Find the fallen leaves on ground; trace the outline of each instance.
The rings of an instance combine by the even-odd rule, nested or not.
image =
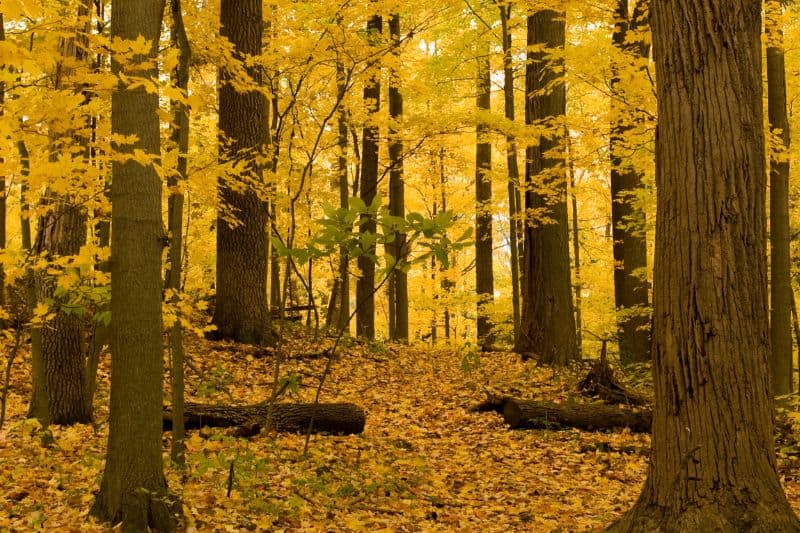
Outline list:
[[[581,370],[556,372],[508,353],[475,354],[455,347],[345,344],[340,350],[321,400],[359,403],[367,413],[366,431],[361,436],[312,436],[308,456],[303,455],[305,436],[265,433],[249,439],[235,438],[232,431],[207,429],[189,432],[186,472],[168,464],[169,433],[165,434],[165,461],[170,489],[182,496],[186,531],[585,531],[601,529],[616,519],[635,502],[646,472],[649,437],[622,432],[592,433],[572,430],[509,431],[498,414],[474,412],[471,408],[494,393],[569,402]],[[107,360],[102,365],[95,426],[40,428],[36,422],[23,419],[29,391],[28,360],[15,365],[9,402],[9,421],[0,434],[1,494],[0,530],[104,531],[107,527],[86,517],[102,471],[107,429]],[[196,402],[255,403],[270,397],[275,353],[228,343],[212,343],[195,338],[188,342],[187,396]],[[330,347],[330,338],[313,344],[298,339],[280,349],[285,356],[281,376],[294,375],[301,384],[283,400],[312,401],[326,361],[324,357],[296,357]],[[800,509],[800,485],[791,477],[784,482],[794,509]]]

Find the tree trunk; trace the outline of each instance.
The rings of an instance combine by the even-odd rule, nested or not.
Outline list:
[[[378,182],[379,126],[375,123],[380,107],[381,86],[380,81],[380,71],[377,67],[373,78],[365,80],[363,96],[365,105],[370,111],[367,121],[363,129],[363,142],[360,183],[360,197],[368,207],[372,205],[377,193]],[[375,264],[372,257],[375,253],[375,244],[366,246],[357,261],[360,274],[356,284],[356,299],[357,305],[356,332],[359,337],[375,339],[375,304],[374,300],[375,280]],[[379,41],[382,29],[382,16],[373,14],[367,24],[368,38],[372,44]],[[375,235],[377,231],[376,221],[373,217],[365,215],[360,219],[360,233]]]
[[[47,273],[36,276],[38,301],[53,301],[54,318],[42,325],[42,366],[47,394],[48,417],[39,422],[59,424],[89,423],[92,419],[92,406],[86,381],[87,348],[84,338],[85,323],[80,309],[72,308],[69,294],[59,295],[56,290],[56,279]],[[87,215],[79,200],[71,196],[55,194],[48,188],[45,200],[49,209],[39,222],[38,235],[34,247],[37,253],[53,260],[59,257],[77,256],[86,241]],[[86,59],[87,33],[91,27],[86,21],[76,35],[61,40],[61,57],[56,66],[55,82],[57,89],[64,89],[67,84],[74,82],[74,67],[69,66],[71,62],[80,63]],[[73,130],[52,130],[52,158],[66,157],[73,144],[81,147],[84,164],[89,165],[89,138],[86,133]],[[78,21],[90,16],[91,8],[88,0],[82,0],[77,11]],[[41,391],[41,387],[34,383],[33,392]],[[82,89],[79,85],[73,88],[77,94]],[[34,406],[38,400],[32,400]]]
[[[231,81],[233,75],[242,75],[219,69],[219,125],[221,140],[221,157],[228,162],[246,161],[245,169],[237,176],[230,175],[220,181],[220,210],[217,222],[217,270],[216,299],[213,323],[217,328],[215,336],[252,344],[273,344],[276,340],[270,324],[267,302],[267,205],[263,199],[263,186],[262,165],[257,162],[269,137],[267,100],[263,93],[254,89],[237,89]],[[263,27],[261,0],[223,0],[220,9],[221,34],[233,44],[235,57],[240,60],[261,54]],[[236,82],[260,85],[261,75],[258,67],[249,66],[244,69],[250,79]]]
[[[583,306],[582,301],[582,288],[580,244],[580,232],[578,212],[578,205],[576,189],[576,180],[574,164],[574,156],[572,150],[572,143],[570,137],[569,129],[565,126],[565,133],[568,171],[569,173],[569,188],[571,204],[572,236],[572,257],[574,266],[575,282],[573,287],[574,293],[574,300],[576,331],[576,349],[577,353],[576,358],[582,360],[582,337],[583,329],[582,310]]]
[[[161,307],[161,262],[164,234],[161,213],[161,181],[155,167],[133,160],[113,161],[113,178],[111,192],[113,221],[111,275],[112,290],[111,305],[112,360],[109,432],[106,462],[102,480],[91,513],[101,520],[123,524],[123,531],[146,531],[148,527],[162,531],[174,531],[180,504],[173,505],[167,490],[162,461],[162,396],[163,362]],[[115,147],[118,154],[133,154],[135,149],[155,158],[160,155],[158,108],[158,95],[149,93],[142,87],[131,89],[120,83],[112,94],[112,131],[115,136],[135,136],[135,143]],[[118,40],[146,39],[150,44],[149,52],[140,58],[149,61],[142,66],[120,64],[113,55],[112,71],[117,74],[125,68],[128,77],[142,77],[154,83],[158,76],[156,59],[164,6],[160,0],[116,0],[111,19],[111,38]]]
[[[591,431],[595,431],[611,429],[628,428],[634,432],[647,433],[651,430],[652,413],[648,410],[636,411],[600,403],[586,404],[560,404],[527,400],[506,399],[503,408],[504,419],[511,429],[556,429],[564,427],[568,427]]]
[[[348,140],[347,111],[343,102],[347,88],[346,78],[344,68],[341,62],[337,62],[337,88],[340,107],[337,114],[338,130],[338,143],[339,151],[337,159],[338,185],[339,200],[341,209],[349,209],[349,191],[347,158]],[[349,271],[350,257],[345,245],[340,247],[338,280],[340,281],[337,305],[337,328],[341,331],[349,334],[350,311],[350,280]]]
[[[177,101],[172,103],[174,112],[171,139],[178,154],[176,172],[171,174],[167,181],[170,191],[168,202],[169,266],[165,280],[166,288],[172,292],[172,303],[176,305],[180,300],[182,269],[184,192],[180,189],[188,179],[188,162],[190,117],[188,106],[183,102]],[[183,422],[184,398],[184,364],[183,327],[179,318],[172,326],[169,334],[170,370],[172,401],[172,409],[178,421],[172,427],[172,440],[171,457],[174,462],[181,466],[185,464],[185,434]],[[177,47],[179,55],[178,64],[173,74],[173,85],[188,97],[189,73],[191,51],[183,20],[181,0],[170,0],[172,20],[171,35],[173,46]]]
[[[405,189],[403,171],[403,142],[399,132],[403,111],[403,97],[399,88],[400,79],[398,72],[392,72],[389,90],[389,109],[392,122],[389,133],[390,181],[389,187],[390,191],[389,206],[391,216],[405,218]],[[392,340],[408,342],[408,283],[406,271],[402,268],[395,268],[391,274],[392,297],[389,302],[393,322],[390,335]],[[400,15],[394,14],[390,18],[389,25],[394,54],[398,65],[402,63],[400,59]],[[406,258],[406,234],[398,233],[390,247],[390,255],[397,261],[404,262]]]
[[[477,336],[478,346],[483,350],[490,350],[494,342],[493,327],[485,306],[494,300],[493,258],[492,189],[492,149],[489,137],[490,129],[485,115],[491,111],[491,70],[488,43],[479,43],[477,62],[476,106],[477,110],[476,141],[476,172],[475,176],[476,190],[475,264],[476,280],[476,293],[478,297],[477,312]]]
[[[766,0],[765,10],[766,24],[768,99],[768,115],[771,138],[769,154],[770,168],[770,284],[771,363],[773,392],[777,397],[792,393],[793,363],[790,308],[792,295],[790,277],[790,221],[789,217],[790,129],[787,113],[786,78],[782,29],[781,25],[782,9],[780,0]]]
[[[506,135],[506,143],[508,178],[509,229],[509,241],[511,264],[512,307],[514,331],[514,343],[517,344],[520,334],[520,298],[519,251],[517,229],[517,221],[519,217],[519,207],[517,203],[519,179],[518,156],[516,138],[512,135]],[[512,35],[509,27],[512,5],[500,5],[500,15],[502,31],[502,36],[504,75],[504,92],[505,116],[510,122],[509,128],[515,122],[515,103],[512,40]]]
[[[363,410],[354,404],[344,403],[315,404],[311,403],[274,403],[272,411],[271,429],[283,432],[306,433],[313,417],[312,433],[327,433],[348,435],[363,433],[366,415]],[[268,403],[242,406],[221,406],[188,403],[185,412],[185,424],[187,429],[198,429],[202,427],[232,427],[239,426],[249,429],[251,433],[255,433],[266,425],[269,408]],[[163,417],[164,430],[171,429],[176,414],[165,410]]]
[[[0,251],[5,251],[6,245],[6,227],[7,205],[7,197],[5,176],[0,175]],[[0,310],[4,309],[6,305],[6,289],[4,267],[0,263]],[[3,108],[5,101],[5,82],[0,82],[0,117],[4,113]],[[3,13],[0,13],[0,42],[5,41],[4,20]],[[0,164],[6,162],[4,158],[0,155]],[[0,327],[4,326],[3,320],[0,320]]]
[[[618,337],[620,358],[622,364],[649,361],[650,351],[648,304],[648,283],[644,274],[647,266],[647,247],[645,235],[642,228],[645,214],[637,207],[635,193],[642,188],[642,172],[631,165],[625,158],[636,150],[629,138],[636,120],[635,114],[626,103],[625,85],[619,74],[620,66],[615,60],[612,64],[611,91],[611,131],[609,141],[611,176],[612,214],[615,304],[617,312]],[[640,42],[631,42],[629,30],[634,30],[641,17],[636,14],[630,21],[627,0],[617,0],[615,25],[612,40],[624,62],[633,62],[637,57],[648,57],[649,46]],[[637,10],[644,4],[645,0],[639,0]]]
[[[651,17],[656,68],[659,120],[656,144],[657,225],[654,282],[653,371],[655,402],[650,470],[638,502],[610,531],[734,531],[797,532],[800,524],[785,498],[776,470],[773,437],[773,404],[768,366],[769,350],[765,233],[765,153],[762,103],[761,2],[738,0],[653,0]]]
[[[526,123],[548,127],[540,136],[539,144],[527,147],[526,184],[525,204],[527,215],[525,229],[523,310],[521,320],[521,333],[515,351],[534,354],[545,364],[564,365],[577,358],[577,347],[572,295],[566,198],[566,170],[564,162],[564,118],[566,106],[566,93],[563,78],[564,61],[562,55],[565,44],[565,13],[551,10],[541,10],[528,17],[528,30],[527,41],[529,48],[526,72]]]

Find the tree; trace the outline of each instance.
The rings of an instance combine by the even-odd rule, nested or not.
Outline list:
[[[375,265],[371,257],[375,250],[376,221],[370,215],[363,215],[359,223],[364,253],[360,254],[357,262],[360,273],[356,286],[357,313],[356,318],[356,332],[359,337],[375,339],[375,305],[374,301],[375,281]],[[375,121],[380,108],[381,85],[380,80],[380,70],[378,68],[372,78],[365,81],[363,95],[365,106],[370,110],[367,124],[363,127],[363,143],[361,160],[360,197],[367,206],[371,206],[376,198],[378,186],[379,128]],[[368,37],[372,43],[379,42],[383,24],[381,15],[372,15],[367,22]]]
[[[648,284],[645,274],[647,263],[647,239],[640,227],[645,215],[636,205],[636,194],[642,187],[642,171],[626,160],[626,156],[636,151],[635,140],[630,138],[636,121],[641,122],[641,113],[631,109],[627,104],[626,89],[620,71],[625,66],[620,62],[635,63],[638,58],[648,58],[650,45],[637,33],[642,31],[641,25],[645,23],[648,0],[639,0],[636,4],[633,14],[629,15],[628,0],[617,0],[614,31],[612,35],[613,44],[619,53],[618,60],[612,60],[612,76],[610,80],[612,117],[609,144],[611,163],[610,181],[611,185],[614,271],[614,291],[617,316],[620,359],[623,364],[647,361],[649,357],[649,317],[645,310],[649,305]]]
[[[92,386],[87,381],[96,377],[88,361],[83,310],[71,302],[71,293],[57,291],[56,278],[41,273],[36,279],[38,301],[52,301],[54,309],[52,316],[41,328],[41,371],[33,374],[33,380],[44,382],[33,384],[29,415],[38,418],[42,424],[61,424],[87,423],[92,420]],[[76,194],[54,194],[49,187],[43,200],[47,210],[38,223],[38,234],[34,246],[36,253],[47,257],[49,261],[78,255],[86,243],[87,231],[87,213]],[[88,57],[88,35],[90,28],[91,6],[89,0],[80,0],[77,11],[78,29],[76,35],[60,39],[60,56],[55,68],[55,89],[83,93],[83,105],[87,104],[90,97],[75,80],[80,78],[73,65],[85,65]],[[87,164],[89,159],[89,142],[88,129],[91,122],[79,108],[76,112],[87,126],[78,130],[53,127],[49,132],[52,139],[52,159],[63,158],[70,159],[69,152],[77,148],[77,157]]]
[[[770,169],[770,297],[771,360],[773,391],[776,396],[792,393],[793,363],[791,328],[791,302],[793,295],[791,284],[790,232],[789,209],[789,186],[790,164],[789,158],[790,138],[790,126],[787,114],[786,75],[781,19],[782,9],[780,0],[767,0],[765,6],[766,24],[768,99],[768,116],[770,132],[769,154]]]
[[[403,97],[399,87],[399,72],[393,72],[389,88],[389,108],[390,116],[393,121],[390,131],[389,153],[390,161],[389,205],[390,215],[405,218],[405,187],[403,173],[403,142],[399,132],[400,123],[403,113]],[[390,337],[394,340],[407,341],[409,336],[408,325],[408,284],[406,271],[402,268],[394,268],[389,281]],[[390,17],[389,25],[394,55],[399,63],[400,51],[400,15],[394,14]],[[405,235],[398,233],[389,249],[394,261],[403,260],[405,253]]]
[[[484,350],[489,350],[494,342],[492,323],[484,307],[494,299],[492,199],[492,148],[489,136],[490,128],[483,113],[489,114],[491,107],[491,69],[488,43],[483,42],[479,44],[479,54],[477,58],[476,99],[478,118],[476,129],[475,183],[476,191],[475,268],[476,276],[476,292],[479,298],[477,308],[477,329],[478,345]]]
[[[111,325],[112,363],[109,432],[106,462],[100,487],[91,512],[102,521],[123,522],[123,531],[146,531],[148,527],[163,531],[174,531],[176,523],[163,472],[162,455],[162,396],[163,360],[161,306],[161,259],[165,238],[161,214],[161,182],[156,167],[160,152],[160,129],[158,114],[158,94],[148,92],[143,84],[133,88],[120,80],[112,95],[112,133],[119,138],[134,136],[135,141],[116,146],[117,156],[113,164],[112,198]],[[164,4],[161,0],[116,0],[111,19],[111,31],[113,42],[112,71],[132,79],[144,79],[151,85],[158,80],[157,54]],[[120,56],[133,40],[145,38],[149,45],[146,53],[127,54],[123,65]]]
[[[516,352],[536,354],[546,364],[565,365],[577,357],[576,331],[572,295],[566,197],[566,179],[564,127],[563,123],[566,107],[566,92],[563,77],[564,62],[562,54],[565,43],[565,13],[548,9],[535,12],[528,19],[527,43],[529,47],[526,75],[526,123],[544,128],[537,145],[527,146],[525,209],[527,217],[524,232],[524,273],[523,302],[520,337],[516,345]]]
[[[243,171],[235,171],[220,180],[219,192],[221,204],[217,222],[217,247],[216,298],[213,322],[217,329],[217,336],[251,344],[272,344],[275,339],[271,328],[267,302],[267,205],[263,197],[262,152],[269,139],[269,112],[265,95],[261,89],[261,74],[258,67],[247,64],[247,59],[261,54],[263,33],[262,4],[260,0],[222,0],[220,10],[221,35],[230,41],[235,59],[243,64],[221,67],[219,74],[219,126],[221,141],[221,157],[225,162],[243,165]]]
[[[761,3],[746,0],[690,1],[653,0],[651,18],[656,69],[659,118],[656,146],[657,215],[654,284],[653,371],[655,399],[650,470],[638,502],[610,531],[757,531],[784,532],[800,530],[800,524],[786,500],[776,470],[772,431],[772,399],[768,369],[769,347],[765,236],[765,152],[762,103]]]

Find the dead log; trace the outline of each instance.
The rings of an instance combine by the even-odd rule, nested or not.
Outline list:
[[[313,416],[312,432],[347,435],[363,433],[366,417],[363,410],[355,404],[347,403],[277,403],[273,405],[272,422],[272,429],[281,432],[306,433]],[[246,433],[255,434],[266,425],[268,413],[268,404],[261,404],[240,406],[187,403],[185,407],[185,429],[198,429],[202,427],[235,427],[246,428]],[[172,430],[172,414],[168,409],[163,414],[163,430]]]
[[[557,429],[569,427],[590,431],[625,428],[630,428],[632,432],[649,433],[651,428],[652,413],[648,410],[636,411],[600,403],[584,404],[560,404],[528,400],[506,399],[503,411],[505,422],[513,429]]]
[[[583,395],[600,399],[611,404],[626,404],[636,406],[644,406],[651,405],[652,401],[643,395],[629,389],[619,382],[613,369],[608,362],[606,340],[603,339],[600,358],[592,366],[588,374],[578,385],[578,389]]]

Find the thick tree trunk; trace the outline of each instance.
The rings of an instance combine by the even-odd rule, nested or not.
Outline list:
[[[390,190],[389,207],[391,216],[405,218],[405,190],[403,170],[403,142],[399,132],[403,111],[403,97],[399,88],[400,81],[398,72],[392,72],[389,90],[389,109],[391,118],[389,151],[390,163]],[[391,274],[390,280],[392,297],[389,303],[393,320],[390,334],[391,340],[408,341],[408,283],[406,270],[397,267]],[[393,53],[400,65],[400,15],[393,13],[388,24],[394,49]],[[397,261],[406,261],[406,234],[398,233],[390,247],[390,255]]]
[[[109,433],[106,462],[101,484],[92,509],[92,514],[102,520],[114,523],[122,522],[124,531],[147,531],[148,527],[162,531],[174,531],[180,504],[172,505],[163,472],[162,453],[162,396],[163,362],[161,307],[161,262],[164,234],[161,213],[161,181],[155,167],[132,160],[113,162],[112,200],[113,220],[111,273],[112,357]],[[160,151],[160,128],[158,116],[158,95],[149,93],[143,88],[130,89],[120,83],[115,89],[112,98],[112,131],[115,136],[132,136],[138,140],[131,145],[115,146],[118,154],[131,154],[136,150],[158,159]],[[112,69],[115,74],[125,69],[127,75],[156,81],[158,76],[156,59],[164,6],[160,0],[116,0],[111,21],[112,39],[133,40],[143,37],[150,43],[146,66],[122,65],[113,57]]]
[[[519,252],[517,226],[519,215],[519,207],[517,203],[519,182],[519,172],[517,143],[514,135],[506,135],[506,146],[508,181],[509,226],[509,242],[511,266],[512,308],[514,331],[514,343],[517,344],[520,334],[520,295]],[[510,23],[512,4],[499,6],[502,31],[503,62],[504,70],[504,101],[505,117],[513,124],[515,120],[515,104],[512,38]]]
[[[491,106],[491,69],[488,43],[480,43],[477,61],[477,89],[476,104],[478,113],[476,131],[476,172],[475,176],[476,190],[475,266],[476,278],[476,293],[478,297],[477,312],[477,336],[478,346],[484,350],[490,350],[494,342],[493,326],[485,307],[494,300],[493,254],[492,193],[492,146],[489,138],[490,130],[487,119],[482,113],[489,113]]]
[[[261,165],[257,162],[269,137],[267,100],[262,92],[252,89],[241,91],[234,86],[230,78],[237,74],[221,69],[219,75],[219,123],[222,158],[227,161],[247,161],[244,171],[238,176],[228,176],[220,181],[220,210],[217,223],[217,269],[216,300],[213,323],[217,328],[215,336],[253,344],[271,344],[275,342],[267,306],[267,204],[263,199],[263,178]],[[223,0],[220,9],[221,34],[233,44],[236,57],[241,60],[261,54],[263,27],[261,0]],[[256,85],[261,83],[260,69],[251,66],[245,69],[250,79],[238,81]]]
[[[781,16],[782,9],[780,0],[766,0],[766,25],[768,100],[768,116],[771,134],[775,139],[769,143],[770,167],[770,294],[771,362],[773,393],[778,396],[792,393],[793,363],[791,328],[791,276],[789,203],[790,147],[790,127],[787,112],[786,77]]]
[[[797,532],[800,524],[787,502],[777,474],[773,443],[773,412],[768,361],[769,351],[765,234],[765,153],[762,102],[761,3],[747,0],[653,0],[651,17],[656,68],[659,120],[656,147],[657,222],[654,285],[653,369],[655,402],[650,470],[638,502],[611,531],[732,531]]]
[[[504,419],[511,429],[555,429],[565,427],[570,427],[590,431],[597,431],[610,429],[627,428],[634,432],[649,433],[651,428],[652,413],[648,410],[636,411],[600,403],[588,404],[558,404],[547,402],[524,400],[506,399],[503,408]]]
[[[647,247],[645,235],[641,227],[645,214],[637,207],[635,195],[642,186],[642,172],[631,165],[625,158],[636,150],[629,141],[636,117],[631,118],[631,110],[626,104],[625,85],[619,75],[620,65],[614,62],[610,84],[613,95],[611,99],[611,131],[609,142],[611,173],[612,216],[614,271],[614,288],[617,317],[620,360],[624,364],[647,361],[650,354],[649,316],[646,310],[649,304],[647,279],[644,275],[647,264]],[[650,47],[641,42],[631,42],[630,30],[634,30],[641,17],[637,13],[631,21],[627,0],[617,0],[615,25],[612,40],[624,61],[632,62],[638,57],[647,57]],[[638,8],[647,0],[640,0]]]
[[[277,431],[285,432],[304,433],[308,430],[313,418],[312,432],[349,435],[363,433],[366,416],[363,410],[354,404],[342,403],[315,404],[311,403],[273,403],[271,428]],[[187,429],[198,429],[202,427],[230,427],[241,426],[253,432],[257,432],[266,425],[269,407],[266,403],[242,406],[222,406],[187,403],[185,407],[185,425]],[[166,410],[163,415],[164,430],[171,430],[176,414]]]
[[[566,93],[563,78],[564,59],[562,55],[565,44],[565,13],[544,9],[529,16],[527,42],[530,48],[526,73],[526,123],[548,127],[540,136],[539,144],[527,148],[525,208],[527,212],[525,231],[523,304],[520,337],[515,349],[522,354],[533,353],[544,364],[564,365],[577,358],[577,346],[572,296],[566,197],[566,171],[564,157],[564,118],[566,106]]]
[[[374,77],[365,81],[363,96],[365,106],[370,110],[367,122],[363,129],[363,142],[360,183],[360,197],[367,206],[371,206],[376,196],[378,186],[379,126],[375,121],[380,108],[381,89],[380,78],[380,70],[376,67]],[[375,304],[374,300],[375,282],[375,264],[370,256],[375,254],[375,244],[367,247],[358,258],[357,262],[360,274],[356,284],[356,303],[357,307],[356,332],[357,336],[369,339],[375,339]],[[383,23],[381,15],[372,15],[367,24],[368,38],[372,44],[380,40]],[[362,216],[360,223],[360,234],[374,234],[378,231],[375,219],[370,216]]]

